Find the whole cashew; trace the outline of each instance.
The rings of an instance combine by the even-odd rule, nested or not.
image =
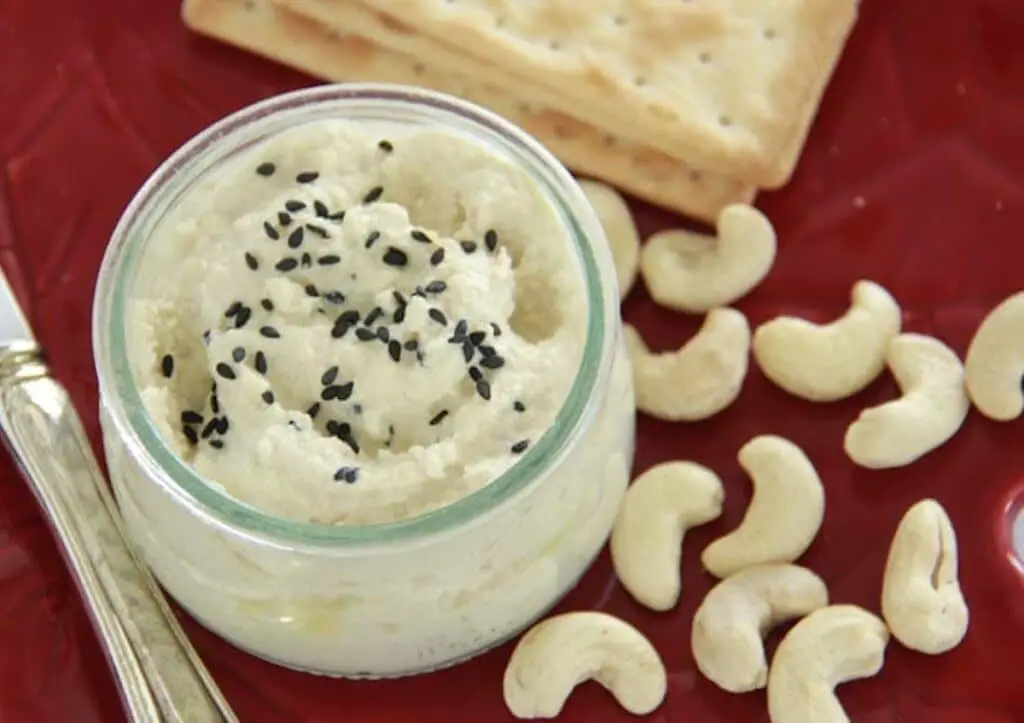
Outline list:
[[[611,534],[610,547],[613,566],[624,587],[639,602],[652,610],[665,611],[675,606],[680,592],[680,560],[683,537],[688,529],[711,521],[721,515],[724,493],[720,479],[714,472],[696,463],[684,461],[675,461],[657,465],[638,477],[628,489]]]
[[[717,238],[680,229],[664,231],[650,237],[641,249],[640,266],[645,283],[654,300],[666,307],[682,311],[699,313],[731,304],[751,291],[768,273],[774,261],[776,250],[776,234],[769,220],[755,208],[744,204],[732,204],[722,209],[717,220]]]
[[[640,241],[638,231],[629,208],[624,198],[615,188],[597,181],[580,179],[578,183],[592,206],[603,228],[609,243],[615,265],[620,297],[625,299],[634,284],[638,273],[640,249]]]
[[[956,537],[952,524],[942,506],[932,499],[924,499],[910,508],[901,521],[892,541],[883,580],[881,610],[894,637],[907,647],[928,654],[939,654],[956,647],[966,635],[969,621],[969,612],[958,581],[958,561]]]
[[[881,619],[854,605],[833,605],[815,611],[797,623],[780,642],[771,665],[767,687],[769,717],[772,723],[850,723],[833,690],[838,684],[875,675],[881,670],[889,634]]]
[[[899,334],[901,327],[901,309],[893,297],[882,286],[870,281],[858,281],[851,291],[851,305],[844,315],[829,323],[820,325],[799,318],[784,316],[778,317],[759,326],[753,336],[753,352],[760,368],[774,383],[791,394],[810,401],[829,402],[849,397],[867,387],[884,369],[888,344]]]
[[[849,457],[859,466],[875,469],[905,466],[945,443],[958,431],[965,419],[970,405],[964,386],[964,368],[955,352],[937,339],[919,334],[902,334],[891,342],[887,355],[888,366],[902,393],[900,398],[862,411],[846,432],[844,446]]]
[[[631,625],[608,614],[597,612],[575,612],[552,617],[537,624],[520,639],[507,665],[503,685],[505,702],[511,713],[518,718],[552,718],[559,714],[575,685],[592,678],[609,690],[623,708],[631,713],[643,715],[655,710],[663,701],[667,688],[667,674],[659,655],[649,641]]]
[[[726,578],[745,568],[761,564],[793,562],[803,554],[813,541],[823,521],[825,501],[823,486],[813,465],[801,449],[791,442],[778,436],[757,436],[741,448],[738,457],[740,464],[752,479],[753,495],[742,522],[735,530],[713,542],[702,553],[703,566],[716,577]]]
[[[1018,418],[1024,410],[1024,394],[1021,387],[1021,380],[1024,373],[1024,337],[1020,334],[1024,326],[1024,291],[1011,296],[992,309],[979,326],[969,346],[965,360],[967,390],[974,404],[983,415],[997,421],[1008,421]]]
[[[828,605],[828,592],[825,584],[817,575],[803,567],[783,564],[748,568],[722,581],[708,593],[695,615],[692,626],[691,643],[696,665],[704,676],[726,691],[738,693],[759,689],[766,685],[768,674],[763,639],[769,630],[780,623],[804,616]]]
[[[629,325],[624,326],[625,339],[633,368],[637,408],[651,416],[670,421],[695,421],[708,418],[729,406],[739,396],[749,363],[750,330],[745,315],[729,307],[711,310],[696,335],[678,351],[656,354],[651,353],[639,333]]]

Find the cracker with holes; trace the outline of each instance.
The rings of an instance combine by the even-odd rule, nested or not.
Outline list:
[[[785,184],[792,172],[825,88],[856,19],[858,0],[766,2],[759,0],[702,0],[698,2],[665,2],[661,0],[549,0],[540,3],[517,0],[407,0],[399,5],[391,0],[320,0],[319,5],[332,7],[338,23],[366,17],[357,6],[377,12],[376,26],[385,28],[391,42],[421,36],[433,42],[417,51],[417,56],[448,71],[464,71],[477,81],[499,74],[529,91],[527,97],[635,142],[644,143],[699,167],[772,188]],[[452,51],[475,60],[444,66]]]
[[[647,201],[702,219],[713,219],[720,210],[731,203],[751,201],[755,190],[750,184],[710,174],[698,174],[690,167],[645,145],[622,141],[594,127],[539,104],[526,104],[508,93],[502,82],[472,79],[460,72],[452,72],[413,56],[388,50],[362,37],[331,27],[265,0],[185,0],[182,11],[186,25],[198,32],[331,81],[389,82],[416,85],[461,97],[496,112],[531,133],[574,171],[601,179]]]

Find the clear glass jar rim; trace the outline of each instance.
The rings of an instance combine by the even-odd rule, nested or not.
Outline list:
[[[440,534],[480,519],[529,486],[531,482],[557,464],[592,415],[594,391],[607,386],[614,335],[606,333],[607,319],[616,312],[615,289],[604,280],[610,256],[597,260],[590,238],[603,238],[601,226],[574,179],[549,152],[529,135],[491,112],[457,98],[418,88],[398,85],[357,83],[319,86],[275,96],[246,107],[209,126],[178,149],[154,171],[127,206],[114,231],[101,266],[93,307],[93,343],[100,388],[100,399],[115,429],[139,457],[137,461],[176,497],[213,522],[260,537],[303,544],[339,546],[394,543]],[[562,216],[582,267],[588,313],[584,354],[573,384],[553,424],[531,448],[504,473],[480,489],[445,506],[405,520],[367,525],[333,525],[296,521],[271,515],[215,489],[167,446],[148,414],[127,359],[127,310],[134,256],[143,242],[137,227],[160,205],[161,195],[192,182],[187,170],[212,150],[241,132],[289,115],[302,124],[311,110],[328,106],[342,112],[346,105],[368,102],[385,106],[426,107],[458,126],[464,126],[500,142],[523,164]]]

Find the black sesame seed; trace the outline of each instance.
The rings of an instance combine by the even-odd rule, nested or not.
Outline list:
[[[411,295],[413,297],[426,298],[426,293],[422,287],[417,287]]]
[[[232,380],[236,378],[236,375],[233,369],[227,364],[223,362],[219,362],[215,368],[218,375],[225,379]]]
[[[229,419],[225,416],[211,420],[217,422],[215,427],[216,431],[219,435],[224,435],[228,432],[229,428]]]
[[[276,165],[271,162],[263,162],[256,167],[256,174],[263,177],[268,177],[274,174],[276,170]]]
[[[380,306],[375,306],[366,316],[363,322],[365,326],[370,326],[376,322],[383,314],[383,310]]]
[[[304,290],[307,296],[315,298],[319,296],[318,288],[313,284],[311,283],[304,286]]]
[[[278,232],[269,222],[265,221],[263,226],[264,230],[266,236],[272,240],[277,240],[281,237]]]
[[[338,420],[328,420],[325,426],[325,430],[332,436],[337,436],[339,431],[340,426]]]
[[[382,186],[376,186],[366,193],[366,194],[363,198],[363,203],[368,204],[373,203],[379,200],[383,194],[384,190]]]
[[[344,210],[327,215],[327,219],[336,223],[340,223],[344,220],[346,213]]]
[[[410,235],[413,240],[421,243],[428,244],[432,243],[432,241],[428,234],[419,229],[415,229],[411,231]]]
[[[491,325],[493,336],[497,337],[501,336],[501,327],[497,323],[491,322]]]
[[[287,272],[293,270],[298,266],[298,262],[294,258],[288,257],[284,257],[275,265],[275,269],[281,272]]]
[[[211,412],[214,414],[219,414],[220,410],[219,398],[214,390],[210,400]]]
[[[405,320],[406,314],[406,306],[401,306],[393,312],[392,319],[393,323],[397,324],[401,324]]]
[[[347,423],[343,423],[339,430],[338,438],[349,446],[354,453],[358,454],[360,451],[360,446],[355,438],[352,436],[350,427]]]
[[[302,225],[294,229],[289,235],[287,242],[289,248],[296,249],[302,245],[304,238],[304,231]]]
[[[193,427],[185,426],[182,431],[185,437],[189,444],[193,446],[197,444],[199,440],[198,435],[196,431]]]
[[[443,326],[446,326],[448,322],[444,312],[436,308],[432,308],[428,311],[428,315],[430,319]]]
[[[384,342],[388,342],[390,339],[390,332],[386,326],[381,326],[377,328],[376,333],[378,339]]]
[[[259,332],[263,337],[271,339],[275,339],[280,338],[281,334],[275,327],[267,325],[260,328]]]
[[[282,211],[277,214],[278,221],[281,226],[287,226],[291,224],[292,218],[287,212]]]
[[[434,294],[438,294],[444,292],[447,288],[447,283],[441,280],[436,280],[428,283],[425,288],[426,292]]]
[[[387,265],[397,267],[404,267],[408,262],[408,257],[406,253],[400,249],[393,247],[389,247],[382,258],[383,262]]]
[[[498,243],[498,235],[494,229],[489,229],[485,232],[484,241],[487,250],[492,252],[495,251]]]
[[[316,200],[313,205],[316,216],[324,218],[329,215],[329,210],[325,204],[322,201]]]
[[[327,266],[334,265],[340,263],[341,259],[339,255],[333,254],[329,254],[319,257],[317,263],[321,266]]]
[[[367,249],[371,248],[380,237],[381,234],[379,230],[374,230],[369,233],[365,241],[364,245]]]
[[[392,152],[394,149],[393,145],[390,141],[386,140],[382,140],[378,142],[378,147],[385,152],[388,153]]]
[[[321,385],[325,387],[328,386],[333,385],[337,378],[339,373],[339,367],[335,365],[330,367],[322,374],[321,380]]]
[[[226,310],[223,315],[227,318],[230,318],[238,314],[245,305],[240,301],[234,301]]]
[[[345,302],[345,297],[343,293],[339,291],[334,290],[326,293],[324,297],[329,303],[336,304],[341,304]]]
[[[251,252],[247,252],[244,254],[245,262],[249,269],[254,271],[258,270],[259,266],[259,261]]]
[[[251,318],[252,310],[248,307],[243,307],[242,309],[235,318],[235,329],[241,328],[246,325]]]
[[[322,239],[326,239],[329,238],[329,233],[325,229],[320,226],[310,223],[305,224],[305,228],[315,235]]]
[[[350,309],[342,313],[339,319],[344,321],[348,324],[354,325],[358,323],[360,319],[360,315],[358,311],[354,309]]]
[[[459,244],[464,252],[468,254],[474,253],[477,249],[477,242],[469,240],[464,240],[459,242]]]
[[[314,402],[311,406],[307,408],[306,413],[311,419],[315,419],[318,415],[320,411],[321,407],[320,402]]]
[[[515,411],[520,413],[525,412],[526,408],[525,404],[518,400],[513,403],[513,407]]]
[[[457,322],[454,332],[455,336],[460,337],[465,336],[468,330],[468,322],[464,319]]]
[[[310,268],[313,262],[311,254],[307,253],[302,254],[301,260],[301,264],[302,268]]]
[[[447,409],[442,409],[444,410],[439,411],[436,415],[429,420],[429,426],[436,426],[439,424],[448,416],[449,412]]]
[[[481,359],[479,363],[481,367],[491,370],[502,368],[506,361],[500,356],[494,355],[492,356],[487,356]]]
[[[404,349],[408,351],[416,351],[419,346],[419,341],[415,339],[411,339],[406,341],[403,345]]]
[[[510,451],[514,454],[520,454],[524,452],[527,448],[529,444],[529,441],[524,439],[517,442],[511,446]]]
[[[360,327],[355,331],[357,338],[361,341],[371,341],[376,339],[376,334],[371,330],[364,327]]]
[[[271,299],[267,298],[261,299],[261,305],[263,309],[269,312],[274,310],[274,305]]]
[[[307,205],[303,202],[298,200],[287,200],[284,205],[286,210],[292,213],[296,213],[305,209]]]
[[[200,436],[202,439],[206,439],[212,436],[216,431],[219,425],[219,418],[215,417],[210,420],[202,429]]]
[[[210,448],[211,447],[219,450],[224,448],[224,442],[219,439],[213,439],[209,441]]]
[[[315,182],[319,177],[319,173],[314,171],[304,171],[296,175],[296,182],[301,184]]]
[[[496,356],[497,353],[493,346],[485,345],[478,346],[478,351],[480,352],[481,356],[486,358]]]
[[[468,336],[469,340],[474,346],[478,346],[483,342],[486,337],[486,333],[482,331],[473,331]]]
[[[331,333],[332,338],[337,339],[342,339],[352,326],[343,319],[339,317],[332,326]]]
[[[346,401],[352,396],[354,388],[354,382],[348,382],[336,387],[335,397],[341,401]]]
[[[442,246],[434,251],[431,255],[429,259],[431,266],[437,266],[442,263],[445,257],[445,250]]]
[[[203,415],[197,411],[191,410],[186,410],[181,413],[181,422],[186,425],[202,424],[203,420]]]
[[[264,351],[257,351],[254,358],[254,366],[257,372],[262,375],[266,375],[268,371],[268,365]]]
[[[269,405],[274,403],[275,398],[273,393],[271,390],[267,390],[262,393],[261,397],[264,402]]]
[[[480,381],[483,377],[482,372],[475,366],[470,366],[468,372],[469,376],[472,381],[476,382]]]
[[[244,359],[246,354],[246,350],[240,346],[234,348],[232,352],[232,359],[237,363],[241,363]]]
[[[174,368],[174,357],[170,354],[165,354],[161,360],[161,372],[165,378],[170,378],[173,376]]]
[[[334,473],[334,481],[343,481],[347,483],[354,483],[358,480],[359,469],[355,467],[341,467]]]
[[[393,339],[388,342],[388,354],[395,363],[399,363],[401,359],[402,347],[401,343],[398,341]]]
[[[485,380],[476,381],[476,390],[478,394],[483,400],[491,400],[491,391],[489,383]]]
[[[468,364],[472,359],[475,352],[475,348],[467,341],[462,344],[462,350],[464,359]]]

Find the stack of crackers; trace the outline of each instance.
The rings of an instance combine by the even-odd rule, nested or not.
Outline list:
[[[387,82],[415,85],[462,97],[498,113],[533,134],[574,171],[601,179],[648,201],[700,219],[713,220],[726,204],[751,201],[758,190],[782,187],[793,173],[821,98],[856,17],[858,0],[184,0],[183,17],[192,29],[331,81]]]

